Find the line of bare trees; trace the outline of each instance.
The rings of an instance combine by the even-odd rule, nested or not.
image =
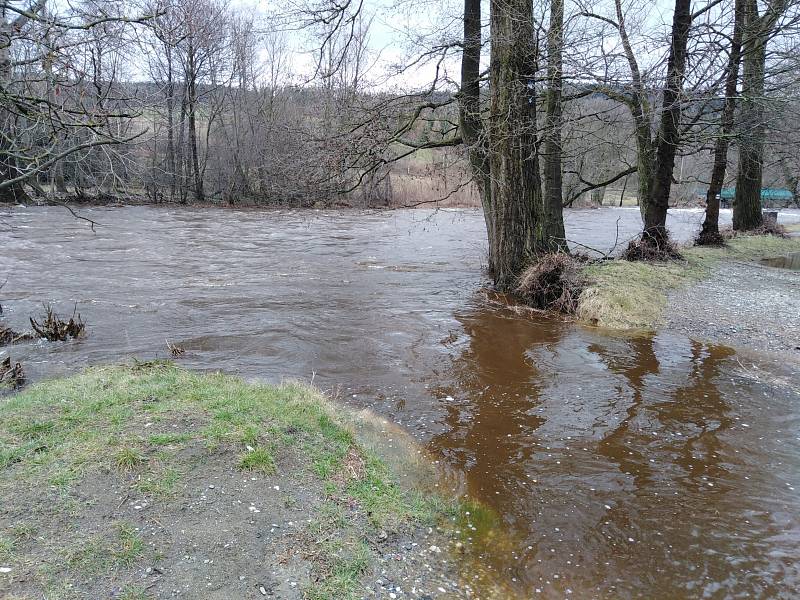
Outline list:
[[[477,192],[486,219],[490,268],[499,287],[510,288],[523,268],[541,254],[567,250],[562,210],[579,198],[615,186],[635,192],[643,219],[641,243],[656,253],[670,249],[666,218],[676,187],[694,187],[706,194],[707,212],[701,239],[718,242],[719,191],[735,181],[734,227],[749,230],[761,225],[761,188],[777,179],[797,193],[799,160],[794,123],[799,107],[797,47],[798,0],[675,0],[658,4],[670,20],[664,23],[652,4],[625,0],[464,0],[461,7],[429,3],[431,26],[415,26],[403,45],[403,60],[381,61],[380,44],[386,44],[386,28],[375,22],[376,11],[396,10],[411,18],[420,7],[398,0],[394,7],[353,0],[308,0],[267,19],[219,0],[143,0],[141,4],[111,0],[86,0],[65,5],[43,0],[0,2],[0,82],[1,88],[0,199],[22,201],[30,194],[142,194],[154,201],[191,202],[252,200],[269,204],[303,204],[341,200],[364,205],[387,204],[397,195],[397,183],[425,159],[453,176],[447,178],[452,193],[469,186]]]
[[[446,146],[463,148],[481,198],[489,242],[489,268],[499,288],[511,289],[525,266],[543,254],[565,250],[562,206],[581,194],[634,177],[643,223],[641,239],[629,255],[655,257],[673,255],[666,223],[678,163],[710,163],[698,179],[708,187],[708,209],[701,241],[718,243],[719,194],[725,181],[736,180],[733,226],[743,231],[758,228],[762,224],[761,193],[768,154],[765,139],[779,113],[786,119],[797,108],[797,98],[775,103],[769,82],[796,75],[790,49],[796,46],[797,2],[790,0],[704,0],[673,0],[670,23],[660,23],[650,4],[615,0],[600,3],[554,0],[465,0],[458,20],[462,31],[433,29],[429,38],[418,36],[421,59],[438,67],[428,92],[458,85],[458,92],[432,104],[420,95],[416,112],[384,140],[365,139],[364,145],[397,144],[411,152]],[[319,1],[306,6],[305,13],[317,25],[347,36],[348,26],[364,9],[364,3]],[[415,122],[451,112],[457,104],[458,123],[435,139],[415,137]],[[440,75],[439,65],[454,57],[461,60],[460,79],[454,82]],[[351,165],[368,172],[385,164],[383,160]],[[729,169],[729,150],[733,144],[735,169]],[[602,160],[585,160],[601,147]],[[788,174],[793,169],[784,158],[780,163]]]

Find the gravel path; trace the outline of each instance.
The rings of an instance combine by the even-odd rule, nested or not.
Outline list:
[[[800,271],[768,267],[757,263],[732,261],[720,264],[711,277],[688,288],[674,292],[669,299],[666,317],[666,327],[693,337],[721,343],[731,346],[775,353],[800,360]]]

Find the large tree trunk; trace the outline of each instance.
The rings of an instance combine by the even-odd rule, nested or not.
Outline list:
[[[720,122],[719,136],[715,143],[713,164],[710,183],[706,198],[706,209],[705,218],[699,238],[699,243],[706,242],[715,242],[719,240],[719,213],[720,203],[719,196],[723,187],[727,164],[727,158],[731,135],[733,131],[735,119],[735,111],[741,52],[742,35],[745,13],[745,0],[735,0],[734,26],[726,75],[725,94],[724,104]]]
[[[745,33],[743,45],[742,109],[740,118],[739,159],[735,196],[733,206],[733,229],[740,231],[755,229],[762,224],[761,197],[765,135],[763,103],[767,36],[768,32],[762,30],[756,0],[745,0]]]
[[[532,17],[533,9],[531,0],[491,0],[490,114],[488,130],[490,171],[491,175],[489,213],[489,267],[498,289],[513,289],[518,276],[533,256],[556,248],[547,234],[547,213],[543,201],[537,151],[536,104],[532,89],[535,53]]]
[[[651,195],[651,189],[654,173],[654,163],[655,157],[652,138],[649,121],[640,125],[637,123],[635,127],[636,131],[635,139],[637,148],[637,180],[638,184],[637,195],[637,201],[643,223],[645,222],[646,216],[646,209],[649,204]]]
[[[546,234],[561,251],[568,251],[565,235],[563,216],[562,132],[563,125],[562,104],[563,74],[563,42],[564,0],[551,0],[550,24],[547,39],[547,54],[548,88],[546,108],[546,131],[544,139],[544,166],[546,221]]]
[[[663,105],[656,154],[655,167],[650,197],[645,207],[645,217],[642,241],[661,247],[667,240],[666,220],[676,152],[680,141],[681,103],[680,98],[683,86],[689,32],[692,20],[691,0],[675,0],[670,51],[667,66],[667,80],[663,95]]]

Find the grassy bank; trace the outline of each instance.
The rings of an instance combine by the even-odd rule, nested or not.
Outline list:
[[[701,247],[689,247],[680,249],[686,260],[661,263],[616,260],[587,266],[583,272],[589,284],[581,295],[577,313],[580,320],[586,323],[608,328],[654,330],[660,325],[670,291],[700,281],[711,274],[715,266],[722,261],[748,261],[800,251],[800,238],[782,238],[774,236],[738,236],[729,240],[725,248]]]
[[[392,539],[413,539],[414,533],[456,514],[456,508],[435,495],[400,487],[396,472],[357,438],[352,422],[340,408],[335,411],[320,393],[302,384],[255,385],[221,374],[197,374],[165,363],[92,369],[68,379],[45,381],[0,401],[0,598],[121,598],[129,600],[171,596],[174,590],[192,598],[349,598],[363,596],[365,581],[391,562],[379,559]]]

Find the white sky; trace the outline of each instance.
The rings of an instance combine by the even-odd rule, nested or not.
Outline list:
[[[430,61],[400,75],[392,76],[395,65],[408,63],[432,45],[460,38],[462,25],[457,19],[463,7],[463,0],[364,0],[364,9],[367,16],[373,17],[369,35],[369,47],[374,63],[367,77],[378,90],[393,87],[410,88],[427,88],[434,77],[436,61]],[[666,52],[674,0],[623,0],[629,30],[643,68],[661,59]],[[567,0],[566,8],[568,28],[577,32],[584,28],[596,28],[599,22],[577,14],[587,10],[615,19],[613,0]],[[290,35],[292,47],[292,70],[301,79],[312,71],[315,59],[311,51],[314,45],[305,35],[295,32]],[[232,6],[257,13],[265,17],[285,10],[287,0],[232,0]],[[615,32],[608,26],[604,40],[593,40],[574,52],[580,55],[596,52],[600,44],[606,52],[618,51],[619,39]],[[457,82],[460,62],[456,52],[452,52],[452,58],[440,64],[440,75]],[[540,2],[538,12],[546,14],[548,3]],[[488,19],[488,0],[483,9],[484,21]],[[695,1],[692,6],[695,11],[706,3]],[[565,60],[570,61],[570,48],[568,47]]]

